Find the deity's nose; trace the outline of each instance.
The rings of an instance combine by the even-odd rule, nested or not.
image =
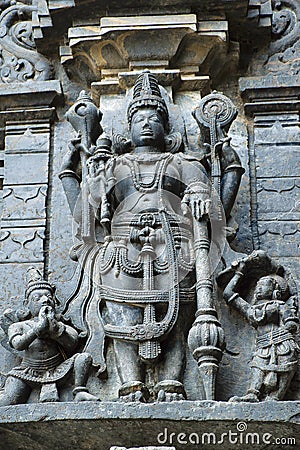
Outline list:
[[[143,122],[142,128],[150,128],[150,126],[149,122],[147,118],[145,118]]]

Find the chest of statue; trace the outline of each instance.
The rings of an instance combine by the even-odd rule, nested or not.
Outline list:
[[[137,200],[142,197],[145,204],[145,210],[149,208],[157,208],[160,196],[169,203],[172,195],[178,198],[182,198],[185,186],[180,179],[180,168],[178,164],[174,159],[172,154],[147,155],[135,157],[135,155],[124,155],[117,159],[114,171],[115,184],[109,193],[112,206],[116,209],[122,203],[127,200],[132,196]]]

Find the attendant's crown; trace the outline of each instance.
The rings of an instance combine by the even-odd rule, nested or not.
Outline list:
[[[44,280],[42,275],[40,271],[34,267],[30,267],[27,271],[27,285],[25,293],[25,298],[28,299],[29,295],[34,291],[40,289],[47,289],[53,294],[54,294],[55,288],[48,281]]]

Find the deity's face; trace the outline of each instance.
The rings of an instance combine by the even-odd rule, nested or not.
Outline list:
[[[43,288],[39,289],[37,289],[30,293],[29,295],[28,302],[28,306],[29,310],[32,315],[33,316],[37,316],[39,313],[40,309],[44,306],[49,306],[53,308],[54,310],[55,306],[55,301],[54,303],[53,295],[50,290]]]
[[[274,285],[274,281],[272,278],[268,277],[264,277],[260,279],[259,279],[257,283],[255,288],[254,295],[255,302],[260,301],[265,301],[273,299]]]
[[[155,147],[158,151],[163,151],[165,146],[165,135],[164,122],[163,118],[156,108],[145,107],[138,110],[133,116],[131,126],[131,139],[134,147],[141,147],[150,146]]]

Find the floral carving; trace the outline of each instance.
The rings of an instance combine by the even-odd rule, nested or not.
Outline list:
[[[300,5],[298,0],[273,0],[272,3],[267,2],[271,13],[267,16],[271,19],[272,39],[271,43],[267,45],[257,57],[253,65],[253,69],[259,72],[261,66],[263,73],[269,73],[278,75],[280,74],[284,75],[288,72],[292,75],[297,75],[300,70],[300,46],[299,42],[300,24]],[[260,16],[262,17],[265,10],[265,2],[261,3]]]
[[[25,82],[29,80],[46,80],[50,78],[51,74],[51,67],[47,59],[37,52],[34,41],[33,36],[32,24],[30,20],[32,12],[37,8],[31,6],[18,3],[8,7],[0,14],[0,77],[2,82],[7,83],[18,81]],[[19,20],[24,18],[28,20]]]

